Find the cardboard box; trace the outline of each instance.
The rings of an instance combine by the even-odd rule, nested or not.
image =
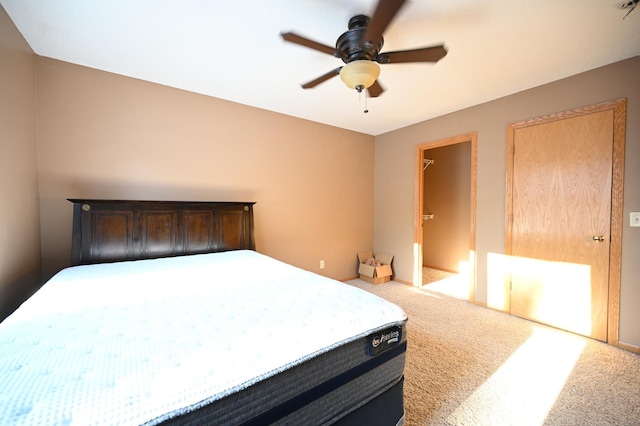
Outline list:
[[[393,273],[391,264],[393,259],[393,255],[382,253],[380,253],[375,256],[370,252],[358,252],[358,259],[359,263],[358,270],[359,278],[373,284],[379,284],[390,281]],[[366,262],[373,257],[380,262],[382,266],[375,266],[367,265]]]

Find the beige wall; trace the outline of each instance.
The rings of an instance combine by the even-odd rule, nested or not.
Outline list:
[[[40,281],[40,253],[37,162],[35,56],[2,7],[0,7],[0,81],[0,281],[0,320],[7,316],[19,303],[36,289]]]
[[[255,201],[256,246],[258,251],[303,268],[338,279],[356,276],[356,252],[371,249],[373,244],[373,192],[374,142],[373,137],[217,99],[50,59],[38,58],[38,118],[43,269],[46,277],[69,264],[71,233],[72,207],[67,198],[233,201]],[[319,270],[320,259],[325,260],[326,268]]]
[[[622,272],[620,318],[620,342],[640,347],[640,265],[637,258],[640,251],[640,228],[629,228],[629,211],[640,211],[640,56],[480,105],[430,120],[376,137],[374,249],[378,251],[393,253],[396,277],[401,280],[412,281],[413,262],[414,184],[415,145],[471,132],[478,131],[477,188],[477,231],[476,235],[477,267],[476,300],[485,304],[488,278],[487,259],[491,253],[504,253],[505,230],[504,226],[506,157],[506,128],[509,123],[620,98],[627,98],[627,132],[626,137]]]

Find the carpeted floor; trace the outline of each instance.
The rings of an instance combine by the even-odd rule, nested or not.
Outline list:
[[[603,343],[471,304],[435,291],[417,288],[394,281],[376,286],[360,280],[347,282],[400,305],[408,315],[408,346],[405,389],[406,426],[445,425],[640,425],[640,355],[618,349]]]
[[[457,277],[457,274],[451,272],[443,271],[438,269],[423,267],[423,278],[422,283],[424,285],[437,282],[446,280]]]
[[[423,289],[445,294],[449,296],[464,300],[469,300],[469,293],[468,280],[466,280],[458,274],[431,268],[425,267],[423,269],[423,277],[422,281],[423,285]]]

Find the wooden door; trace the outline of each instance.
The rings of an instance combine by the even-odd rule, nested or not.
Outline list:
[[[611,230],[612,165],[614,116],[613,110],[604,110],[523,127],[514,130],[513,141],[511,255],[511,310],[512,314],[606,341]]]

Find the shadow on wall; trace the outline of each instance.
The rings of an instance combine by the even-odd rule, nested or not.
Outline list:
[[[0,288],[0,322],[8,316],[14,311],[28,298],[40,288],[41,284],[41,276],[39,270],[33,270],[20,277],[13,280],[9,280],[5,285]]]

